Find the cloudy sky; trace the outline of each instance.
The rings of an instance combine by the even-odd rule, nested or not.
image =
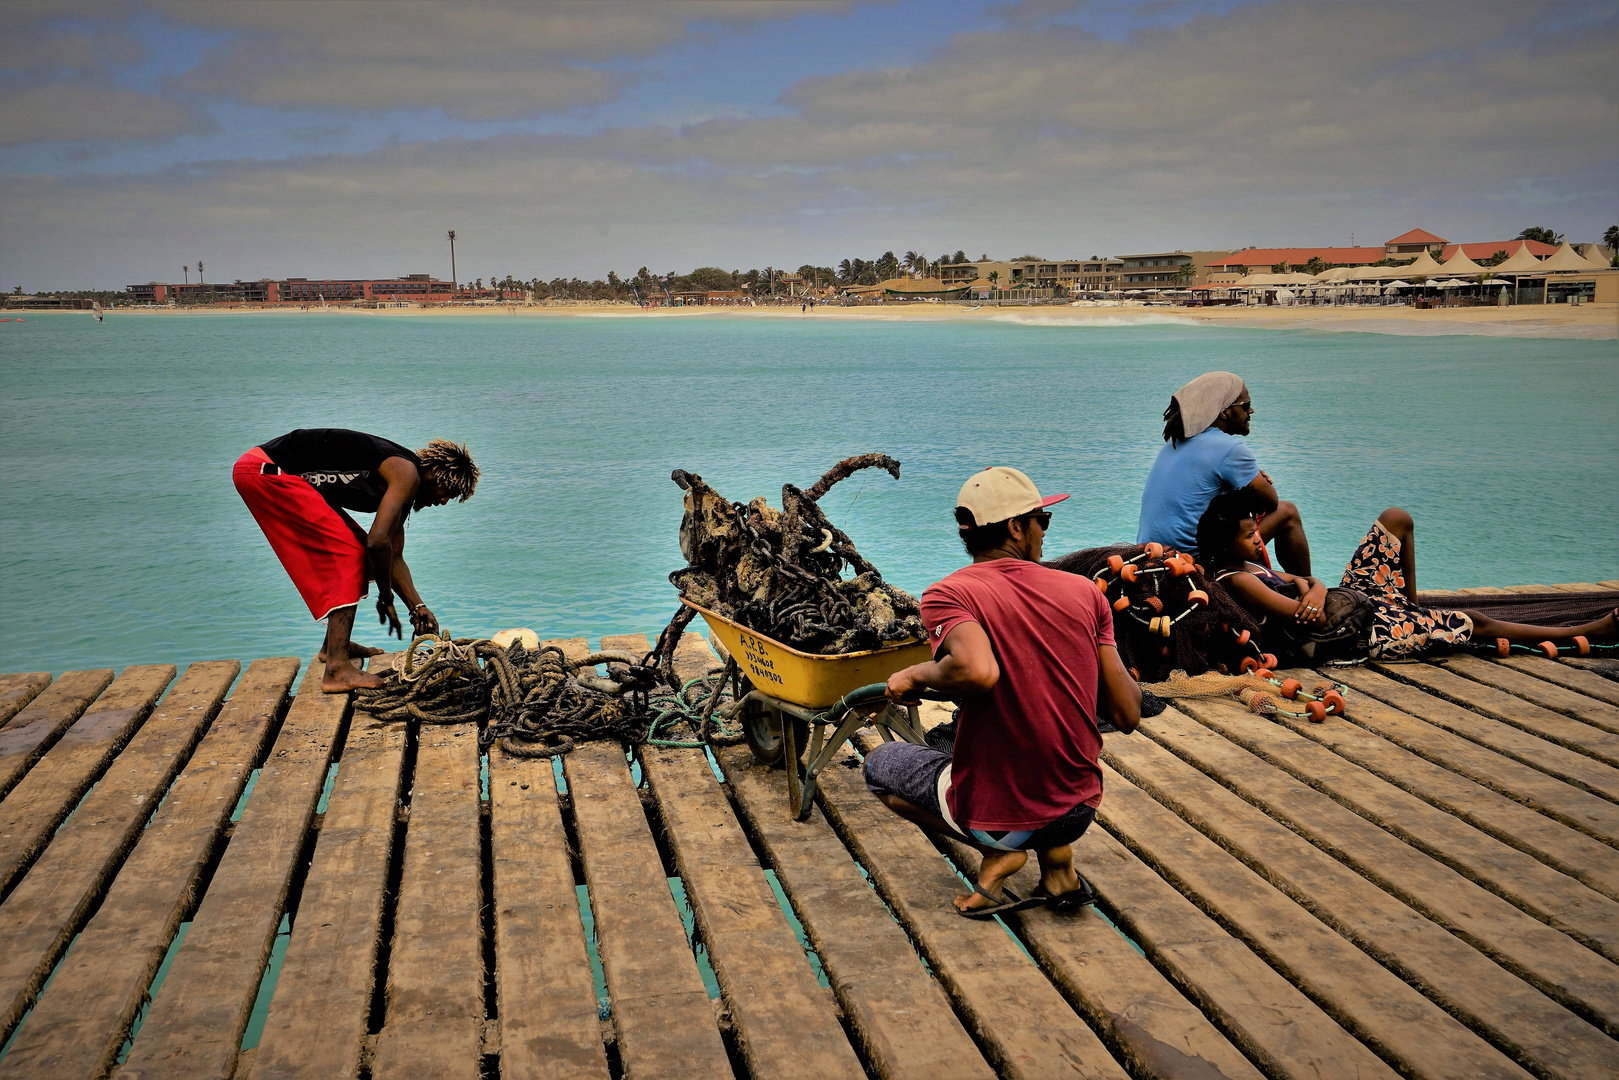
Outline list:
[[[1455,241],[1497,240],[1536,224],[1588,241],[1619,220],[1619,3],[1150,0],[1146,2],[978,1],[472,3],[468,2],[8,2],[0,50],[0,290],[96,287],[181,278],[181,265],[204,259],[209,279],[449,273],[445,229],[457,229],[460,277],[598,277],[617,272],[830,264],[887,250],[1060,257],[1168,249],[1374,244],[1418,225]]]

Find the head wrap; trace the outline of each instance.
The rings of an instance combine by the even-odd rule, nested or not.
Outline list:
[[[1209,427],[1226,408],[1241,398],[1245,384],[1241,377],[1225,371],[1215,371],[1201,375],[1184,386],[1173,395],[1173,401],[1179,406],[1184,438],[1191,438]]]

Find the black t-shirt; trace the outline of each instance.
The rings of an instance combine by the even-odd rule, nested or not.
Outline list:
[[[420,463],[415,453],[401,445],[370,434],[344,429],[298,429],[259,445],[271,461],[285,472],[298,475],[314,486],[331,507],[375,514],[388,482],[376,472],[380,464],[389,457],[402,457],[420,468]]]

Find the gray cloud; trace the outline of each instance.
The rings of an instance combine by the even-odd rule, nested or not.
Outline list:
[[[619,58],[642,57],[685,36],[692,21],[712,20],[737,25],[847,5],[816,3],[719,2],[708,0],[657,3],[623,2],[564,3],[396,4],[379,19],[377,5],[361,0],[329,0],[317,7],[299,4],[169,2],[156,5],[175,22],[237,32],[239,40],[212,51],[200,65],[179,77],[176,85],[188,92],[231,96],[257,105],[350,107],[366,109],[438,108],[463,119],[496,119],[567,110],[612,99],[624,85],[623,77],[595,66]]]
[[[108,86],[69,82],[54,82],[0,91],[0,146],[50,140],[65,141],[116,139],[158,139],[206,129],[210,124],[194,110],[169,99],[150,94]]]

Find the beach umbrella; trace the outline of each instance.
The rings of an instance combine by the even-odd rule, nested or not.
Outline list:
[[[1457,280],[1451,279],[1439,283],[1434,287],[1442,289],[1460,288],[1465,287],[1465,283]]]
[[[1490,286],[1506,286],[1511,284],[1510,282],[1497,278],[1490,278],[1482,283],[1483,285]]]

